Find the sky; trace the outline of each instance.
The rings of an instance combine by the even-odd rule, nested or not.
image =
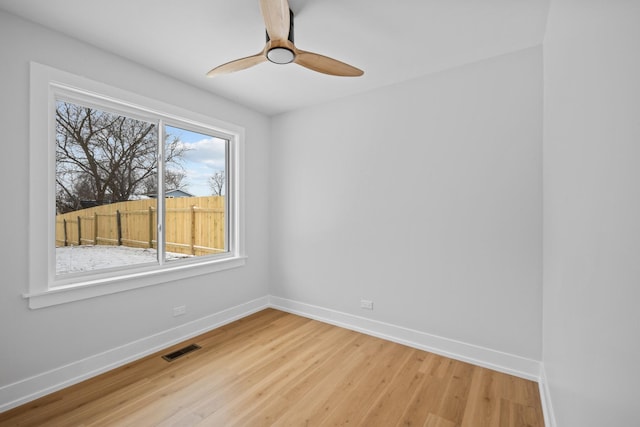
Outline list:
[[[178,137],[187,149],[186,153],[183,155],[181,163],[186,176],[185,181],[186,185],[184,190],[196,196],[207,196],[212,194],[211,188],[208,182],[210,177],[217,171],[224,171],[225,165],[225,153],[226,141],[222,139],[199,133],[169,126],[166,126],[166,134]]]

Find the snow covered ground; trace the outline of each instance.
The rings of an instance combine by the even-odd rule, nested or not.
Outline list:
[[[91,245],[75,246],[60,247],[56,248],[56,274],[73,273],[138,264],[157,262],[157,255],[155,249],[134,248],[122,246]],[[167,252],[166,256],[168,260],[191,257],[189,255]]]

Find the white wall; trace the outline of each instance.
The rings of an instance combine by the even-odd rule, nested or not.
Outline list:
[[[273,119],[271,161],[271,293],[276,296],[352,314],[536,360],[541,358],[541,233],[542,48],[532,48],[323,105],[278,116]],[[366,311],[359,308],[360,297],[374,300],[374,311]]]
[[[619,0],[552,0],[544,49],[544,309],[543,360],[557,423],[562,427],[639,426],[640,422],[638,407],[640,372],[640,23],[640,2]]]
[[[132,342],[266,295],[268,270],[267,258],[268,150],[269,120],[264,116],[181,83],[138,65],[0,11],[0,127],[2,134],[0,164],[0,179],[5,189],[0,218],[1,229],[0,264],[0,391],[11,391],[6,386],[27,378]],[[246,247],[249,258],[245,267],[218,273],[78,302],[31,311],[21,296],[27,289],[28,266],[27,253],[28,213],[29,64],[31,60],[48,65],[239,125],[246,127]],[[185,317],[173,318],[172,307],[186,304],[188,313]],[[10,394],[0,394],[5,399],[12,398]]]

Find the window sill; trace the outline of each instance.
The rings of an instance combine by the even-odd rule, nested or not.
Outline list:
[[[147,271],[108,277],[110,278],[80,281],[69,285],[54,287],[42,292],[22,294],[24,298],[29,300],[30,309],[36,309],[112,294],[192,277],[240,267],[245,265],[246,255],[222,259],[209,260],[202,262],[177,265],[171,265]]]

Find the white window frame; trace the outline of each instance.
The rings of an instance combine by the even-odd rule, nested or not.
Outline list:
[[[29,230],[29,268],[28,291],[23,296],[28,299],[29,307],[33,309],[111,294],[243,266],[246,259],[244,248],[243,169],[244,128],[175,106],[101,83],[44,65],[32,62],[30,66],[30,81]],[[164,130],[164,124],[196,131],[228,140],[227,187],[228,252],[219,255],[196,257],[191,259],[101,270],[75,275],[55,275],[55,198],[55,116],[56,102],[58,98],[104,108],[131,117],[158,123],[160,135]],[[158,212],[162,208],[163,198],[158,197]],[[159,226],[163,231],[164,225],[160,217]],[[158,176],[162,180],[162,168]],[[165,252],[159,247],[159,254]]]

